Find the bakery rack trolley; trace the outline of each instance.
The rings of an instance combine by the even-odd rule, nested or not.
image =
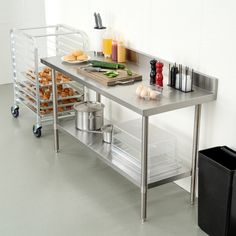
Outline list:
[[[52,119],[53,108],[52,103],[52,83],[50,77],[50,69],[46,69],[49,74],[49,81],[43,82],[40,73],[44,73],[45,69],[45,66],[40,63],[40,58],[51,56],[65,55],[76,49],[87,50],[88,48],[88,40],[87,36],[84,32],[65,25],[58,24],[56,25],[40,27],[17,29],[10,30],[12,66],[13,76],[14,104],[11,108],[11,115],[16,118],[19,116],[19,105],[22,104],[31,110],[36,116],[36,122],[33,126],[33,134],[37,137],[41,136],[42,123],[50,123]],[[73,104],[83,99],[83,86],[70,80],[70,78],[60,75],[60,79],[57,81],[57,85],[64,89],[73,91],[66,97],[61,97],[58,102],[59,110],[59,118],[62,119],[66,117],[74,115],[73,108]],[[46,97],[41,94],[45,92]]]

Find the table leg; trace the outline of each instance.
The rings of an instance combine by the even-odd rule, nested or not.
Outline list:
[[[84,100],[85,101],[89,101],[90,100],[89,97],[88,88],[85,86],[83,86]]]
[[[191,181],[190,200],[191,204],[194,204],[195,200],[196,192],[196,178],[197,178],[196,174],[198,158],[198,149],[199,143],[200,127],[201,109],[201,104],[199,104],[195,106],[194,126],[193,137],[193,143],[192,156]]]
[[[142,118],[142,134],[141,161],[141,218],[143,224],[146,220],[147,216],[147,200],[148,180],[148,117],[144,116]]]
[[[59,150],[59,144],[58,129],[57,125],[58,121],[58,114],[57,103],[58,105],[57,96],[57,92],[56,77],[56,73],[54,69],[52,69],[52,83],[53,99],[53,121],[54,137],[54,144],[55,152],[58,152]]]
[[[97,102],[101,102],[101,94],[97,92],[96,93],[96,100]]]

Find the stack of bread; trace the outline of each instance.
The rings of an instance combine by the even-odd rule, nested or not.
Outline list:
[[[52,73],[50,68],[47,68],[43,69],[40,73],[39,71],[39,76],[40,80],[39,80],[42,85],[50,85],[52,80],[52,76],[51,73]],[[56,75],[56,79],[57,83],[65,83],[71,81],[71,79],[67,76],[66,76],[59,72],[57,72]]]
[[[51,73],[52,73],[50,68],[44,68],[43,70],[38,73],[39,77],[39,82],[40,84],[45,86],[53,84],[52,83],[52,77]],[[56,75],[56,80],[58,84],[61,83],[65,83],[71,81],[71,79],[67,76],[66,76],[59,72],[57,72]],[[34,80],[35,80],[35,75],[33,71],[32,70],[28,70],[26,74],[27,74],[27,76]]]
[[[75,90],[72,88],[68,87],[65,85],[57,85],[57,89],[58,97],[59,99],[69,97],[75,96],[77,94]],[[52,92],[52,87],[41,87],[40,90],[40,98],[43,100],[50,100]]]
[[[68,104],[68,106],[58,107],[58,111],[61,112],[72,109],[72,108],[71,104],[77,102],[78,100],[78,98],[72,96],[74,96],[78,94],[73,88],[67,87],[67,85],[65,84],[60,84],[58,85],[57,86],[57,90],[58,96],[59,102],[58,100],[58,105],[63,105]],[[52,92],[52,87],[43,87],[41,88],[40,89],[40,98],[44,100],[50,100]],[[43,108],[50,106],[52,106],[52,103],[49,101],[45,102],[43,102],[42,101],[41,106]],[[48,108],[50,109],[42,109],[41,112],[43,114],[47,114],[51,112],[52,112],[52,108]]]

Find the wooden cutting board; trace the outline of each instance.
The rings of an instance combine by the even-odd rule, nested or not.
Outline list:
[[[142,79],[142,75],[135,73],[132,71],[133,74],[130,76],[128,76],[126,71],[121,69],[115,70],[120,73],[119,74],[117,77],[113,78],[108,78],[105,74],[104,76],[104,72],[90,72],[83,70],[85,69],[78,68],[78,72],[95,80],[104,85],[108,86],[112,86],[118,84],[122,84],[123,81],[124,82],[132,82],[141,81]],[[121,83],[119,83],[120,81]]]

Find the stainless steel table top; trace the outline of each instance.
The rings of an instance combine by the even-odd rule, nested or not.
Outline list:
[[[137,82],[131,85],[118,85],[109,87],[103,85],[92,79],[87,76],[81,75],[77,70],[80,65],[73,65],[66,63],[62,62],[60,57],[58,55],[57,57],[53,57],[41,59],[41,62],[46,65],[55,70],[63,73],[70,77],[74,80],[112,100],[123,106],[128,108],[141,115],[145,116],[149,116],[173,110],[182,108],[193,105],[200,104],[212,101],[216,99],[216,92],[204,89],[194,86],[194,92],[187,93],[181,92],[170,87],[166,85],[164,87],[163,94],[158,96],[158,100],[149,100],[149,101],[139,98],[135,93],[136,89],[139,84],[149,84],[149,79],[150,67],[149,63],[143,63],[140,67],[140,63],[127,62],[127,66],[136,72],[142,74],[143,78],[143,82]],[[167,77],[163,80],[167,81]],[[211,80],[215,80],[214,78]]]

